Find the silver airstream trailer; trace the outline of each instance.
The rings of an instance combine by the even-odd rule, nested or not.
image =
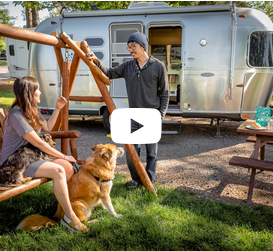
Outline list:
[[[60,33],[64,31],[75,41],[86,41],[90,47],[105,66],[114,67],[132,58],[126,48],[126,43],[130,34],[137,31],[145,33],[149,39],[149,54],[161,60],[167,67],[170,86],[170,97],[169,114],[178,114],[184,117],[208,118],[241,120],[254,117],[257,105],[262,106],[268,106],[272,95],[273,81],[273,56],[272,45],[273,26],[271,20],[262,12],[247,8],[236,8],[231,5],[197,6],[185,7],[171,7],[165,3],[152,3],[142,2],[131,4],[128,9],[64,13],[60,16],[47,19],[38,26],[35,31],[49,34],[53,32]],[[29,61],[29,73],[38,79],[41,85],[42,96],[40,105],[43,112],[50,113],[54,108],[55,101],[61,93],[61,78],[53,47],[33,43],[30,48]],[[101,95],[87,66],[81,62],[72,93],[72,95]],[[109,114],[105,103],[93,103],[74,101],[70,101],[70,114],[86,115],[91,114],[104,114],[104,122],[108,121]],[[117,108],[123,108],[128,106],[125,84],[124,79],[114,79],[109,89]],[[62,50],[67,60],[72,60],[72,51]]]

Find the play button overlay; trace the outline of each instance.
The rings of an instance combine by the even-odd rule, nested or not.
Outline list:
[[[155,109],[143,108],[127,108],[125,109],[117,109],[112,112],[111,117],[111,137],[114,142],[120,144],[149,144],[156,143],[160,140],[161,136],[161,116],[159,111]],[[136,124],[138,125],[138,129],[134,129]]]
[[[138,128],[139,126],[138,130],[139,129],[143,127],[143,125],[132,119],[131,120],[131,133],[135,132],[134,131],[134,124],[138,124]]]

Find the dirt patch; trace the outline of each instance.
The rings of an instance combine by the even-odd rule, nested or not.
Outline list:
[[[13,91],[13,81],[5,80],[6,81],[1,81],[0,84],[0,91],[14,92]]]

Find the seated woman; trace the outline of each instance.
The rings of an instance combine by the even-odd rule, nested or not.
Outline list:
[[[38,81],[34,78],[29,76],[25,76],[16,79],[13,87],[16,98],[9,112],[5,122],[5,130],[0,160],[0,168],[5,166],[5,160],[19,148],[24,145],[30,143],[44,152],[55,157],[54,159],[40,160],[33,163],[25,169],[24,176],[35,178],[47,177],[53,179],[53,188],[55,196],[65,212],[64,219],[60,222],[73,232],[82,231],[87,231],[87,227],[80,222],[73,210],[70,203],[67,185],[67,181],[72,177],[74,171],[71,163],[75,163],[76,161],[73,156],[67,156],[52,147],[40,138],[37,134],[41,129],[45,131],[51,131],[57,119],[60,110],[66,105],[67,101],[64,97],[58,98],[54,111],[48,121],[42,116],[38,107],[38,103],[40,103],[40,96],[41,94]]]

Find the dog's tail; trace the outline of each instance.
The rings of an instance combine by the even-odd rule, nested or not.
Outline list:
[[[29,216],[28,216],[20,222],[18,226],[17,225],[16,230],[23,230],[27,232],[28,231],[36,231],[43,227],[45,228],[54,226],[58,224],[57,222],[47,217],[36,214],[34,214]]]

